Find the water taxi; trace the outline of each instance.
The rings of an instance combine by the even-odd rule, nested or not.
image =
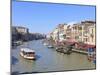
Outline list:
[[[31,59],[35,59],[35,51],[31,49],[27,48],[21,48],[20,54],[23,58],[33,60]]]

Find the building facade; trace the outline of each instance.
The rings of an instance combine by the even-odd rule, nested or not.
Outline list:
[[[96,34],[95,36],[96,29],[95,31],[96,27],[95,29],[96,24],[95,21],[80,21],[82,22],[71,25],[63,24],[59,24],[55,29],[55,31],[54,29],[51,35],[53,39],[53,40],[57,41],[55,40],[62,41],[66,41],[77,42],[81,42],[87,44],[95,45],[95,41],[96,37],[95,39]]]

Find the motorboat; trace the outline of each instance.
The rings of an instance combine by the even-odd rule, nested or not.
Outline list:
[[[44,47],[45,46],[49,45],[47,43],[43,43]]]
[[[21,48],[20,54],[23,58],[33,60],[31,59],[35,59],[35,51],[31,49],[27,48]]]
[[[48,45],[48,48],[55,48],[51,45]]]

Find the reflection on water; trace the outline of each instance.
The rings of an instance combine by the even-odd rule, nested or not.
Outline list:
[[[19,75],[19,72],[15,71],[17,72],[12,72],[11,75]]]
[[[20,73],[28,73],[32,72],[35,73],[40,72],[55,71],[71,70],[84,69],[94,69],[95,67],[95,66],[91,61],[90,63],[87,59],[87,56],[85,55],[80,54],[76,53],[73,53],[70,55],[65,54],[56,52],[54,49],[50,49],[49,47],[49,49],[45,46],[42,44],[41,40],[37,40],[35,41],[31,41],[27,43],[24,43],[23,45],[16,47],[18,48],[12,49],[12,56],[13,56],[17,59],[19,60],[15,62],[17,63],[13,65],[12,66],[12,72],[17,71]],[[38,59],[34,60],[29,60],[25,59],[19,55],[20,49],[21,48],[23,47],[28,47],[34,49],[36,53],[36,58]],[[12,57],[12,61],[16,61],[13,59]]]
[[[14,65],[18,62],[18,59],[15,57],[13,55],[11,59],[14,61],[11,61],[11,64]]]

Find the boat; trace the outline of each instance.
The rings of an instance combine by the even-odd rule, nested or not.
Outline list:
[[[49,44],[45,43],[42,45],[46,46]]]
[[[51,45],[48,45],[48,48],[55,48]]]
[[[35,59],[35,51],[31,49],[27,48],[21,48],[20,54],[23,58],[32,60]]]
[[[14,41],[13,43],[12,41],[12,46],[18,46],[22,44],[24,42],[20,41]]]

